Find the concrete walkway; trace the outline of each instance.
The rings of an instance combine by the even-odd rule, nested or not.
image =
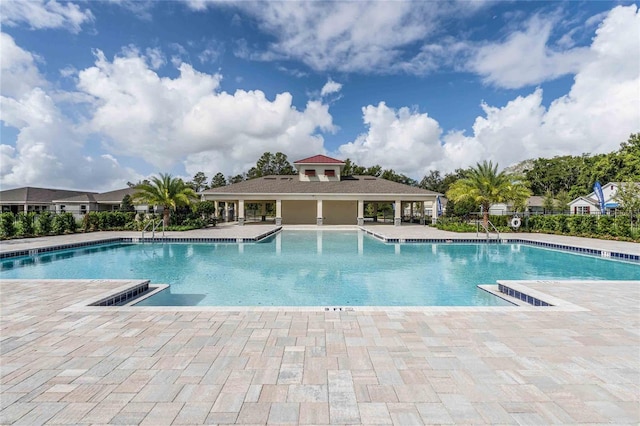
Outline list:
[[[0,280],[0,424],[311,424],[639,424],[640,414],[640,282],[526,282],[520,284],[576,305],[582,309],[495,307],[490,310],[467,308],[440,309],[327,311],[267,310],[263,311],[157,307],[85,307],[87,299],[96,299],[132,282],[100,280]],[[11,243],[25,247],[112,236],[116,233],[93,233]],[[200,235],[251,235],[265,232],[256,225],[198,231]],[[432,228],[404,227],[384,229],[390,235],[431,235]],[[625,245],[623,250],[637,250],[638,245]],[[601,240],[589,240],[595,249]]]

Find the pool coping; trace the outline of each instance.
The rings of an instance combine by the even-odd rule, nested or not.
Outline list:
[[[169,310],[179,312],[335,312],[413,312],[429,313],[466,312],[506,312],[519,311],[569,312],[588,311],[590,310],[529,287],[528,284],[580,283],[589,282],[602,282],[598,280],[498,280],[498,285],[478,285],[479,288],[511,303],[511,306],[350,306],[196,306],[136,306],[135,304],[156,293],[170,287],[165,284],[150,284],[148,280],[135,281],[123,279],[57,279],[48,281],[75,282],[84,282],[127,283],[120,286],[83,300],[61,309],[65,312],[94,312],[98,311],[139,312],[149,311],[154,312]],[[151,291],[142,295],[142,297],[125,301],[120,305],[118,300],[119,295],[127,293],[141,286],[147,286]],[[516,291],[536,300],[544,301],[546,305],[535,305],[510,295],[509,290]],[[42,281],[37,279],[24,280],[20,279],[11,279],[7,282],[37,282]],[[640,285],[640,281],[631,281],[609,280],[604,282],[622,282]],[[112,299],[117,299],[116,303],[106,304],[100,303]]]

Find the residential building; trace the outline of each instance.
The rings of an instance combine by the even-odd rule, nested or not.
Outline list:
[[[601,214],[600,204],[594,191],[590,193],[590,194],[576,198],[569,204],[570,206],[571,214]],[[620,182],[611,182],[602,186],[602,190],[605,203],[605,214],[609,214],[619,207],[619,203],[616,199],[616,196],[621,184]],[[635,183],[636,185],[640,185],[640,183]]]
[[[132,196],[137,191],[133,188],[126,188],[102,193],[86,193],[70,197],[62,198],[53,200],[56,213],[69,212],[79,219],[89,212],[112,211],[116,211],[120,209],[123,198],[127,195]],[[147,205],[134,205],[135,211],[142,213],[152,212]]]
[[[11,212],[15,214],[22,212],[32,212],[39,213],[45,211],[55,211],[55,205],[53,200],[57,199],[96,194],[92,192],[32,187],[21,187],[12,189],[0,191],[0,204],[2,212]]]

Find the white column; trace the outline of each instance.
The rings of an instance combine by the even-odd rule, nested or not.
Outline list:
[[[244,201],[245,200],[241,199],[238,202],[238,221],[239,225],[243,226],[245,221]]]
[[[401,217],[402,212],[401,211],[402,205],[401,200],[396,200],[395,203],[394,221],[394,225],[396,226],[400,226],[401,224]]]
[[[360,226],[364,226],[364,200],[358,200],[358,206],[357,221],[357,225]]]
[[[317,225],[319,226],[323,225],[323,201],[322,199],[318,199],[317,202]]]
[[[262,202],[261,207],[261,221],[265,219],[266,217],[266,202]]]
[[[432,203],[432,222],[434,225],[437,221],[438,215],[437,208],[437,204],[435,199]]]
[[[219,203],[218,201],[214,201],[214,215],[216,220],[218,219],[219,215]]]
[[[282,201],[279,199],[277,199],[276,202],[276,215],[275,222],[276,226],[280,226],[282,223]]]

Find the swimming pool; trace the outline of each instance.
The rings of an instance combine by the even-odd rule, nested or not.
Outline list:
[[[359,231],[284,231],[260,243],[178,244],[134,244],[120,243],[42,254],[32,257],[14,258],[0,262],[2,278],[38,279],[75,278],[150,279],[152,283],[170,284],[169,288],[141,302],[140,306],[173,306],[180,305],[225,306],[498,306],[509,303],[477,288],[477,284],[494,284],[499,279],[592,279],[631,280],[640,278],[640,265],[517,244],[385,244]]]

